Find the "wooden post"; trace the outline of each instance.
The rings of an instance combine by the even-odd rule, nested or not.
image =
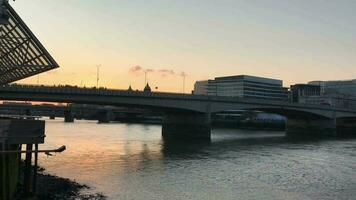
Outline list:
[[[26,153],[25,163],[24,176],[24,188],[25,196],[29,196],[31,191],[31,169],[32,153]],[[27,144],[26,146],[26,150],[28,151],[32,151],[33,145],[31,144]]]
[[[9,163],[10,163],[9,159],[9,155],[4,155],[5,161],[4,165],[5,171],[4,169],[5,173],[5,176],[3,177],[5,177],[4,181],[5,185],[5,199],[10,200],[10,174]],[[8,145],[6,142],[2,145],[4,145],[6,150],[9,149],[8,146]]]
[[[38,145],[36,142],[35,147],[35,152],[36,150],[34,164],[33,184],[33,193],[36,194],[37,186],[37,176],[38,160]]]
[[[6,183],[5,178],[5,155],[0,155],[0,199],[5,199],[6,197],[6,192],[5,187]],[[0,149],[3,150],[5,149],[3,141],[1,141],[0,145]]]

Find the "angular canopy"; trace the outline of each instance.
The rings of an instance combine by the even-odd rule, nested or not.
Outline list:
[[[0,24],[0,84],[5,84],[29,77],[55,68],[59,67],[57,63],[43,46],[15,11],[7,2],[3,2],[2,9],[7,12],[8,18],[8,22]]]

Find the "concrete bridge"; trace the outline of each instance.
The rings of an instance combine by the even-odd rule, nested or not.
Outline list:
[[[67,86],[54,87],[50,86],[12,85],[0,86],[0,99],[7,100],[74,103],[121,106],[143,108],[147,108],[160,111],[164,113],[162,132],[164,137],[191,138],[210,138],[211,127],[210,122],[210,114],[230,110],[256,110],[279,114],[287,117],[287,134],[335,134],[353,131],[356,126],[356,109],[344,108],[337,108],[326,105],[314,105],[256,99],[246,99],[231,97],[225,97],[205,96],[181,94],[167,93],[154,93],[119,90],[113,90],[102,88],[98,89],[94,88],[82,88]]]

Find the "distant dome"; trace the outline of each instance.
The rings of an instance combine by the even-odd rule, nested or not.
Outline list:
[[[144,89],[144,92],[149,93],[152,91],[148,83],[147,83]]]

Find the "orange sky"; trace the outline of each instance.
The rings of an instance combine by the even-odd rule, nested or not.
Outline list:
[[[131,82],[134,89],[142,89],[144,85],[144,73],[134,73],[129,70],[138,65],[148,71],[148,80],[152,87],[162,91],[181,92],[183,88],[182,72],[186,74],[186,91],[191,91],[195,81],[219,76],[245,74],[283,79],[285,86],[317,79],[322,80],[356,78],[356,37],[356,2],[350,1],[282,1],[278,0],[264,1],[197,0],[193,2],[185,0],[179,1],[154,0],[149,3],[142,0],[123,1],[111,0],[74,1],[33,0],[11,2],[12,5],[60,65],[60,68],[40,75],[39,79],[41,84],[64,84],[96,86],[96,65],[101,64],[100,73],[100,86],[114,88],[127,89]],[[37,84],[37,76],[19,82]]]

